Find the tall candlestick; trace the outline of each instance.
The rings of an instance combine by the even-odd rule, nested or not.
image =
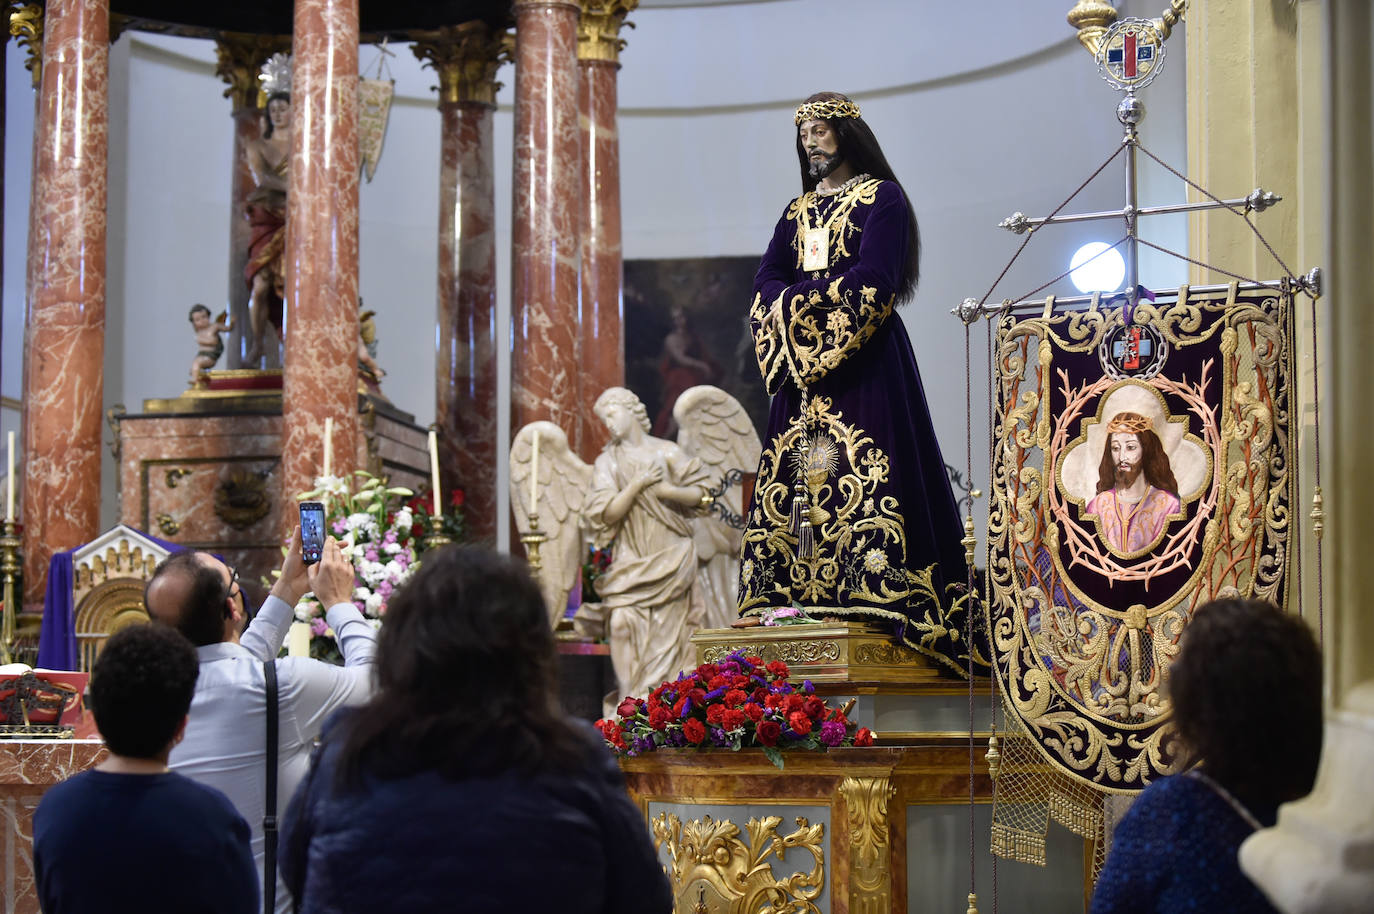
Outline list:
[[[323,476],[327,477],[331,475],[332,461],[332,438],[333,424],[332,417],[326,417],[324,429],[323,470]]]
[[[533,434],[530,481],[529,513],[533,514],[537,513],[537,504],[539,477],[540,436],[536,429]]]
[[[15,434],[12,429],[7,434],[8,444],[8,468],[6,490],[6,505],[5,522],[14,522],[14,446]]]
[[[430,458],[433,507],[433,515],[438,516],[442,514],[439,461],[436,430],[430,428],[428,435],[428,443]]]

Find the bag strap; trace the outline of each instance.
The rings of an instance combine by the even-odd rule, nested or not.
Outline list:
[[[264,669],[266,688],[266,730],[265,813],[263,821],[264,848],[263,903],[264,914],[273,914],[275,907],[276,883],[277,819],[278,737],[278,685],[275,659],[264,661]]]

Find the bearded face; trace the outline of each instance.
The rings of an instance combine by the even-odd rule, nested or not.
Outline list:
[[[1142,470],[1142,460],[1143,454],[1138,434],[1119,431],[1111,436],[1110,451],[1115,473],[1115,487],[1119,490],[1129,488],[1138,478]]]
[[[830,175],[844,161],[838,150],[838,138],[834,131],[826,121],[818,119],[804,121],[799,128],[799,134],[808,160],[808,174],[818,181]]]

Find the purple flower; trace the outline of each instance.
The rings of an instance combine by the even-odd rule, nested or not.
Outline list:
[[[394,588],[392,581],[388,579],[389,580],[383,580],[378,586],[377,590],[384,599],[390,597]]]
[[[341,536],[345,534],[347,530],[347,525],[345,519],[342,518],[335,521],[332,527],[334,534]]]
[[[311,631],[313,636],[322,636],[326,634],[328,627],[326,621],[323,617],[315,617],[310,622]]]
[[[370,562],[376,562],[378,559],[378,554],[377,550],[374,546],[370,546],[365,552],[363,557]]]
[[[392,544],[397,542],[397,533],[393,530],[388,530],[383,539],[383,544]]]
[[[846,731],[845,726],[837,721],[830,720],[822,723],[819,736],[821,743],[829,747],[839,746],[843,741]]]
[[[810,679],[808,679],[803,681],[801,689],[802,693],[807,694],[814,694],[814,687]]]

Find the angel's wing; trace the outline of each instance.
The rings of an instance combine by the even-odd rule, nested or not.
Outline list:
[[[673,415],[679,426],[678,443],[686,453],[697,458],[708,467],[713,479],[718,481],[728,470],[737,468],[749,473],[757,470],[761,449],[760,440],[746,411],[734,397],[718,387],[703,385],[689,388],[680,395],[674,407]]]
[[[591,481],[592,468],[571,451],[564,431],[552,422],[539,421],[523,426],[516,435],[510,450],[510,489],[511,503],[519,533],[529,532],[532,459],[535,434],[539,438],[538,481],[535,488],[539,529],[548,538],[540,548],[541,564],[541,586],[553,623],[563,616],[568,594],[581,570],[584,547],[580,513],[582,501]]]
[[[728,393],[716,387],[703,385],[690,388],[680,395],[674,407],[674,417],[679,427],[678,444],[689,455],[695,457],[705,465],[713,482],[718,483],[730,469],[738,469],[750,474],[757,469],[761,450],[760,440],[748,415],[738,401]],[[737,551],[739,534],[724,525],[717,517],[707,516],[698,527],[698,551],[703,560],[720,551]],[[733,486],[720,498],[733,513],[742,514],[742,487]]]

